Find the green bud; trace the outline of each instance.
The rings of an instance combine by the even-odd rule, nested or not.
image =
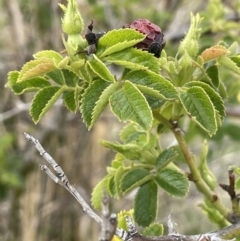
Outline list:
[[[192,13],[191,16],[191,23],[190,28],[182,42],[180,44],[178,52],[182,55],[185,51],[185,49],[191,58],[192,56],[192,58],[196,56],[198,52],[198,40],[200,36],[200,30],[201,30],[198,26],[200,23],[202,19],[201,19],[199,14],[198,13],[195,17]]]
[[[65,13],[63,18],[62,21],[62,28],[65,33],[69,35],[81,34],[84,28],[84,23],[79,11],[78,10],[77,5],[75,0],[68,0],[68,4],[66,8],[62,5],[60,5],[60,6],[64,12]]]
[[[84,49],[87,45],[87,41],[81,35],[82,32],[84,28],[84,23],[80,13],[78,10],[75,0],[68,0],[68,2],[67,7],[66,7],[61,4],[59,5],[62,9],[64,13],[64,17],[62,19],[62,26],[63,32],[65,32],[68,36],[67,35],[67,40],[66,42],[64,36],[63,38],[63,43],[71,59],[78,59],[75,55],[77,51],[80,51]]]

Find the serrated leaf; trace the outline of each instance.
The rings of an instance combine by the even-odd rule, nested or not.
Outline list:
[[[134,219],[133,215],[134,211],[135,210],[131,209],[127,211],[125,210],[119,212],[117,217],[118,223],[118,228],[121,228],[127,231],[128,231],[127,225],[126,222],[126,216],[130,217],[133,221]]]
[[[87,88],[82,96],[80,111],[81,111],[83,120],[89,129],[91,129],[90,128],[92,121],[92,114],[97,101],[98,101],[104,90],[105,89],[109,86],[109,83],[103,80],[99,79],[97,80],[95,80],[92,85],[91,85]]]
[[[160,153],[156,160],[156,165],[157,169],[160,169],[166,167],[172,160],[174,158],[178,155],[175,149],[173,148],[168,148],[170,149],[165,149],[164,151]]]
[[[130,48],[114,53],[108,56],[104,57],[104,60],[113,63],[117,65],[123,66],[129,69],[136,70],[144,69],[148,69],[154,72],[159,73],[160,67],[159,69],[158,59],[151,54],[146,51],[143,51],[139,49],[133,48]]]
[[[46,76],[47,76],[56,83],[60,85],[64,85],[65,84],[65,80],[62,72],[60,69],[56,69],[46,74]]]
[[[90,128],[94,125],[100,115],[107,105],[109,101],[110,96],[118,90],[121,84],[122,83],[117,82],[110,85],[104,90],[99,98],[99,99],[95,104],[95,106],[92,113],[92,118],[91,125],[88,127]]]
[[[110,105],[113,112],[121,121],[131,121],[140,125],[143,129],[147,130],[151,129],[153,121],[153,118],[151,110],[146,100],[142,94],[133,84],[128,81],[125,81],[123,88],[115,92],[110,98]]]
[[[143,134],[146,135],[146,132],[141,129],[140,127],[133,123],[129,123],[128,125],[124,126],[125,127],[121,130],[120,135],[120,139],[125,143],[129,143],[134,141],[137,140],[138,136]]]
[[[64,95],[63,100],[66,107],[71,111],[75,113],[76,113],[77,109],[76,103],[75,100],[75,93],[74,91],[70,91],[65,94]]]
[[[45,74],[56,69],[56,67],[53,62],[54,61],[46,58],[39,58],[41,59],[32,60],[26,63],[22,68],[19,74],[18,82],[26,80],[31,78],[40,76]]]
[[[225,109],[224,102],[220,95],[213,89],[207,84],[203,82],[195,81],[189,82],[186,86],[190,87],[197,86],[201,87],[206,93],[209,97],[211,101],[214,106],[215,109],[219,115],[220,119],[222,120],[225,115]]]
[[[5,85],[8,87],[17,95],[19,95],[28,92],[34,92],[39,90],[43,88],[51,85],[47,80],[41,77],[37,77],[32,79],[27,80],[23,82],[17,82],[18,76],[19,76],[19,72],[15,71],[11,71],[13,72],[9,72],[8,77],[8,83]]]
[[[191,87],[185,91],[180,91],[180,100],[183,106],[192,119],[194,121],[202,128],[211,136],[216,132],[217,128],[216,113],[213,105],[210,99],[206,93],[201,87],[197,86],[193,86]]]
[[[62,71],[64,79],[65,84],[70,87],[76,87],[77,83],[78,83],[79,77],[73,72],[67,69],[63,69],[60,71]]]
[[[159,171],[154,178],[158,186],[159,186],[168,193],[174,196],[179,197],[184,197],[188,193],[189,187],[189,183],[187,177],[183,174],[173,169],[167,168],[163,168],[165,169],[160,169]]]
[[[148,170],[139,168],[135,169],[132,169],[127,172],[126,173],[123,177],[122,179],[121,186],[122,192],[125,194],[137,187],[152,179],[152,175],[151,174]]]
[[[125,174],[126,171],[121,165],[117,170],[114,176],[115,185],[116,191],[116,197],[118,198],[120,197],[122,193],[121,186],[121,182],[124,174]]]
[[[101,57],[103,57],[114,53],[135,45],[145,39],[145,35],[133,29],[128,28],[126,29],[119,29],[110,31],[100,38],[98,44],[98,49],[97,54]]]
[[[105,147],[108,148],[109,148],[114,151],[117,152],[121,153],[124,157],[131,160],[135,160],[140,158],[140,154],[141,150],[139,147],[139,146],[132,144],[128,144],[122,145],[118,143],[114,143],[102,140],[100,140],[100,144]]]
[[[109,180],[108,187],[109,195],[110,193],[111,197],[115,197],[116,195],[116,188],[114,176],[113,174],[112,176]]]
[[[97,184],[93,190],[91,200],[92,206],[97,210],[101,210],[102,205],[102,201],[103,193],[104,192],[108,190],[108,185],[109,181],[112,176],[113,175],[107,175]]]
[[[55,51],[51,50],[42,50],[44,51],[40,51],[33,55],[34,58],[36,59],[43,58],[47,58],[55,61],[55,65],[56,64],[63,60],[63,59],[62,55]]]
[[[143,230],[143,235],[146,236],[159,236],[163,235],[164,229],[163,225],[159,223],[153,223],[151,224]]]
[[[152,72],[150,71],[143,70],[140,70],[136,71],[130,71],[125,77],[125,78],[135,84],[149,87],[154,89],[155,90],[156,90],[168,100],[177,98],[177,93],[175,88],[172,83],[160,75]],[[153,96],[156,97],[158,96]]]
[[[201,57],[203,58],[204,62],[206,62],[210,61],[214,59],[220,58],[220,57],[225,55],[229,52],[228,51],[224,46],[220,45],[216,45],[206,49],[201,53]]]
[[[240,55],[238,55],[234,56],[230,57],[230,58],[240,69]]]
[[[134,218],[136,222],[137,223],[141,226],[145,227],[150,225],[155,219],[157,215],[157,209],[158,197],[157,186],[154,181],[149,181],[141,186],[138,191],[134,200]]]
[[[30,108],[30,114],[35,124],[41,119],[52,106],[64,91],[64,88],[59,87],[55,86],[49,86],[51,87],[46,87],[38,91],[34,97]]]
[[[209,67],[206,71],[207,74],[211,80],[214,86],[218,88],[219,86],[219,82],[218,69],[216,65],[213,65]]]
[[[230,59],[232,58],[226,57],[222,57],[218,59],[218,63],[230,70],[236,73],[236,74],[240,74],[240,67],[232,60]]]
[[[97,75],[102,79],[109,82],[115,82],[115,78],[114,77],[104,63],[99,59],[97,57],[94,53],[93,55],[94,59],[90,60],[87,61],[87,63],[96,75]]]

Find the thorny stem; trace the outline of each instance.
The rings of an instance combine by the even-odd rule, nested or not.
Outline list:
[[[154,117],[169,128],[173,133],[184,156],[187,164],[190,170],[192,178],[197,188],[207,199],[211,201],[214,207],[226,218],[229,216],[229,213],[218,197],[211,190],[205,182],[201,176],[198,169],[194,158],[190,151],[186,142],[184,138],[182,130],[170,122],[168,120],[158,113],[154,112]],[[225,223],[227,225],[229,224],[226,220]]]

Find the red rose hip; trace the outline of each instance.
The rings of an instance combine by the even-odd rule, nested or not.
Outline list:
[[[134,20],[133,22],[124,25],[123,28],[131,28],[136,30],[146,35],[146,38],[141,42],[136,45],[136,47],[147,51],[154,54],[154,56],[159,58],[161,54],[161,52],[164,47],[166,42],[164,38],[164,35],[159,27],[148,20],[146,19],[137,19],[139,20]]]

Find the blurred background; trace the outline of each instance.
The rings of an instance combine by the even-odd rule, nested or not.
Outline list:
[[[109,111],[105,111],[91,131],[87,131],[79,113],[75,115],[68,112],[60,101],[50,110],[39,124],[34,125],[29,115],[28,111],[33,94],[25,94],[21,96],[15,96],[5,86],[7,79],[7,73],[12,70],[19,70],[24,63],[32,58],[32,54],[43,49],[63,50],[61,26],[61,20],[62,12],[58,4],[60,0],[9,0],[0,2],[0,137],[0,241],[65,241],[98,240],[99,228],[87,215],[83,214],[82,209],[71,195],[61,186],[57,185],[40,170],[38,164],[45,162],[29,142],[25,140],[22,133],[27,132],[38,138],[45,148],[63,168],[70,180],[90,204],[91,194],[94,187],[106,173],[106,167],[115,155],[99,145],[98,139],[118,140],[118,133],[122,126]],[[204,49],[223,40],[228,43],[235,41],[240,42],[240,0],[213,0],[209,1],[171,0],[77,0],[80,11],[85,22],[85,28],[94,20],[94,31],[106,31],[117,28],[138,18],[146,18],[161,27],[166,37],[167,43],[165,49],[168,54],[174,56],[178,46],[189,26],[190,12],[196,13],[200,12],[206,16],[203,22],[203,33],[199,49]],[[214,138],[208,141],[210,145],[209,164],[211,169],[221,183],[227,183],[227,168],[232,165],[239,166],[240,144],[240,78],[236,79],[222,72],[221,77],[226,79],[225,84],[228,88],[227,107],[227,116],[223,125]],[[202,212],[198,205],[202,200],[202,196],[194,191],[195,186],[191,185],[191,189],[187,198],[183,200],[173,198],[163,193],[159,193],[159,216],[158,221],[166,225],[168,215],[172,213],[172,220],[177,223],[176,230],[184,234],[193,234],[210,231],[216,228]],[[202,140],[207,137],[201,133],[197,137],[193,134],[198,130],[193,124],[185,123],[186,137],[193,153],[198,155],[201,148]],[[132,202],[131,196],[121,200],[112,200],[111,206],[114,212],[131,208]],[[217,187],[216,191],[230,209],[230,202],[224,192]],[[173,142],[172,135],[165,134],[163,145],[167,146]],[[66,5],[66,0],[60,2]]]

